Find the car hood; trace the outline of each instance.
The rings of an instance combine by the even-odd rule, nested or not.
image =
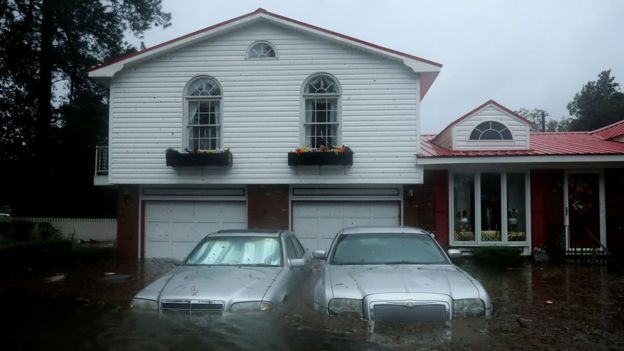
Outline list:
[[[227,302],[261,300],[283,267],[255,267],[233,266],[184,266],[178,268],[168,279],[160,291],[160,300],[167,299],[182,299],[215,300]]]
[[[370,294],[391,293],[429,293],[444,294],[454,298],[470,298],[479,297],[478,291],[465,272],[455,266],[449,265],[334,265],[330,267],[330,276],[334,297],[354,298],[361,299]]]

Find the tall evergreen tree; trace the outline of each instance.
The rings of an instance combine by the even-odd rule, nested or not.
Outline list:
[[[73,131],[94,136],[94,132],[72,127],[83,123],[91,128],[102,128],[103,122],[94,123],[91,119],[106,119],[106,109],[101,107],[107,98],[107,92],[89,79],[87,73],[89,68],[109,59],[134,50],[123,38],[128,32],[140,37],[151,26],[169,26],[170,15],[161,10],[161,0],[0,0],[0,168],[4,170],[0,176],[0,205],[7,202],[43,209],[52,204],[50,189],[59,188],[59,181],[67,182],[67,157],[63,160],[68,145],[81,148],[95,142],[69,136],[68,132]],[[76,110],[96,114],[91,116],[76,117]],[[86,153],[74,154],[70,157],[85,157]],[[80,159],[73,162],[83,164],[86,160]],[[46,206],[45,199],[51,202]]]
[[[575,95],[573,99],[567,106],[568,109],[573,118],[570,124],[570,129],[576,131],[587,131],[596,129],[624,119],[624,94],[619,90],[619,85],[611,75],[611,70],[606,70],[599,73],[597,81],[591,81],[584,85],[581,91]]]

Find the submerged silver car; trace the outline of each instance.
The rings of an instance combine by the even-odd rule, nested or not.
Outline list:
[[[284,302],[295,289],[308,275],[309,269],[306,265],[310,257],[294,234],[288,231],[252,231],[228,230],[214,233],[207,236],[194,248],[183,264],[155,281],[139,292],[132,301],[132,307],[156,310],[173,310],[195,312],[217,312],[264,311]]]
[[[423,322],[448,322],[459,316],[489,316],[492,312],[491,300],[482,285],[468,274],[453,264],[435,240],[426,232],[420,229],[404,227],[354,227],[344,229],[335,236],[328,253],[319,250],[313,252],[313,257],[326,260],[320,272],[314,290],[314,308],[330,315],[353,314],[370,321],[371,325],[380,321]],[[462,254],[457,250],[449,250],[452,256]]]

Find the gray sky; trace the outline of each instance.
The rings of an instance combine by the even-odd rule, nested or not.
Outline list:
[[[286,16],[384,46],[435,61],[444,64],[442,71],[423,101],[421,124],[423,134],[439,132],[449,123],[489,99],[493,99],[514,110],[524,107],[545,109],[555,118],[568,115],[566,105],[588,80],[595,80],[600,71],[610,68],[617,81],[624,85],[624,1],[616,0],[551,0],[493,1],[479,0],[387,1],[375,0],[321,0],[307,1],[285,0],[250,1],[218,0],[163,0],[163,10],[172,13],[172,25],[166,29],[156,28],[146,32],[143,41],[147,47],[252,11],[259,7]]]

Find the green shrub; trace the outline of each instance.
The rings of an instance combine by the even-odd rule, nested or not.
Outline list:
[[[520,248],[497,246],[489,246],[476,248],[472,252],[472,256],[475,262],[475,263],[483,265],[500,266],[513,266],[521,264],[524,260],[521,255],[522,251]]]
[[[40,222],[42,223],[38,223],[37,228],[38,234],[40,239],[44,241],[53,240],[61,240],[62,238],[62,233],[52,225],[50,223],[46,222]]]
[[[3,241],[20,242],[26,242],[30,241],[34,239],[34,223],[27,221],[23,221],[12,221],[0,222],[0,236]]]

